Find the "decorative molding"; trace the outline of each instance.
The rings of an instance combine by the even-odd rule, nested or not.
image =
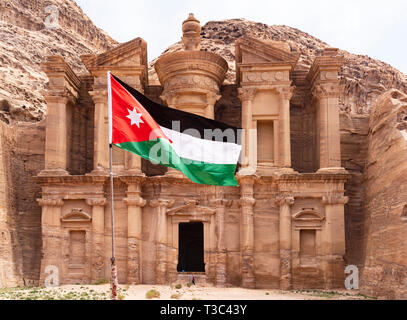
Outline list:
[[[195,210],[193,215],[200,214],[207,215],[211,215],[215,214],[216,210],[213,209],[208,207],[200,206],[199,207],[198,202],[197,200],[189,199],[184,201],[185,204],[169,210],[167,210],[167,214],[171,216],[178,215],[191,215],[189,214],[178,214],[178,213],[187,209],[191,209]]]
[[[243,88],[238,88],[238,93],[239,97],[242,102],[247,101],[253,101],[258,89],[254,87],[241,87]]]
[[[344,205],[348,203],[349,199],[350,198],[339,193],[334,193],[336,194],[331,194],[323,196],[322,199],[322,203],[325,205],[329,205],[342,204]]]
[[[294,204],[295,200],[295,198],[291,196],[281,196],[276,199],[276,203],[280,206],[286,205],[290,206]]]
[[[131,206],[144,207],[146,205],[147,201],[140,197],[127,197],[129,198],[124,198],[123,201],[128,205],[126,206]]]
[[[91,215],[87,214],[89,213],[84,212],[82,208],[73,208],[70,212],[64,215],[61,219],[62,222],[90,222],[92,219]]]
[[[209,201],[212,206],[219,207],[230,207],[232,205],[233,201],[228,199],[213,199]]]
[[[319,84],[314,86],[312,89],[312,93],[313,97],[318,99],[327,98],[338,98],[340,90],[339,89],[339,84],[337,83],[322,83],[324,84]]]
[[[246,197],[240,198],[238,202],[239,206],[244,207],[253,207],[255,205],[256,201],[254,198]]]
[[[106,204],[106,198],[90,198],[86,199],[86,204],[88,204],[90,206],[105,206]]]
[[[307,222],[313,222],[317,221],[321,222],[326,219],[325,218],[325,217],[314,210],[312,209],[305,209],[296,213],[292,216],[292,220],[296,221]]]
[[[293,86],[276,86],[275,89],[283,99],[287,100],[291,100],[295,87]]]
[[[42,207],[46,206],[50,206],[61,207],[63,206],[64,202],[62,199],[37,199],[38,204]]]
[[[168,208],[172,206],[175,202],[175,200],[159,199],[155,199],[157,200],[150,200],[150,203],[149,203],[151,207],[163,207]]]

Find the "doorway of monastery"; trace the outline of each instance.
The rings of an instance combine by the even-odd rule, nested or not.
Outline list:
[[[178,261],[177,272],[205,272],[204,253],[204,226],[202,222],[194,222],[190,223],[179,223],[179,246]]]

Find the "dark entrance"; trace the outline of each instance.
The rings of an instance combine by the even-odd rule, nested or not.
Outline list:
[[[204,241],[203,236],[204,232],[204,227],[202,221],[197,223],[179,223],[179,257],[177,269],[178,272],[205,272],[204,253]]]

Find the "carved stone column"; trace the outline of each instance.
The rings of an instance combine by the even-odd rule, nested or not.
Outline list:
[[[45,158],[45,168],[39,175],[69,175],[67,168],[68,161],[67,144],[67,105],[69,101],[69,97],[59,96],[46,96],[47,106],[46,135]]]
[[[167,208],[172,206],[175,201],[173,200],[157,199],[159,200],[152,200],[150,203],[151,206],[157,208],[157,217],[156,240],[156,265],[155,270],[156,284],[166,284],[167,280]]]
[[[106,278],[105,271],[105,264],[104,266],[105,256],[104,236],[105,228],[105,212],[106,198],[90,198],[86,200],[87,204],[92,207],[92,245],[91,268],[91,280],[96,281],[101,279]]]
[[[292,237],[291,218],[292,220],[290,206],[294,204],[294,197],[284,196],[277,200],[280,208],[279,220],[280,248],[280,290],[290,290],[292,286],[292,260],[291,253],[292,245],[291,241]]]
[[[323,250],[325,270],[325,285],[326,289],[330,289],[343,286],[344,274],[344,262],[343,257],[345,254],[345,248],[344,205],[348,202],[348,198],[339,193],[333,193],[323,197],[322,202],[325,207],[325,231],[323,237],[322,250]]]
[[[278,159],[278,166],[286,168],[291,168],[291,151],[290,128],[290,101],[294,88],[292,87],[281,87],[278,89],[279,93],[279,123],[278,127],[279,133],[279,154],[277,155]]]
[[[255,200],[253,195],[254,181],[253,177],[245,177],[240,179],[241,197],[238,204],[241,206],[241,219],[240,223],[241,243],[241,254],[242,258],[241,262],[242,278],[242,286],[246,288],[255,288],[254,263],[254,210]]]
[[[257,89],[250,87],[244,87],[238,89],[239,93],[239,97],[242,103],[242,126],[243,130],[242,143],[243,147],[242,162],[242,167],[240,171],[243,174],[254,174],[256,170],[257,160],[257,147],[255,143],[257,139],[256,133],[253,126],[253,121],[252,117],[253,109],[252,103],[256,93]]]
[[[128,241],[127,264],[127,284],[138,284],[142,283],[142,256],[141,258],[142,250],[142,207],[145,207],[146,202],[141,196],[141,183],[135,183],[128,186],[127,196],[124,200],[128,207]]]
[[[231,206],[233,200],[219,199],[211,200],[211,204],[216,207],[217,229],[217,245],[216,268],[216,275],[215,282],[217,287],[226,287],[226,276],[227,268],[226,270],[227,262],[227,252],[225,234],[225,215],[226,207]]]
[[[317,102],[317,113],[319,144],[319,168],[323,170],[331,168],[336,169],[341,169],[340,142],[339,110],[339,86],[335,83],[325,83],[314,86],[313,91],[313,95]]]
[[[215,119],[214,107],[216,103],[221,97],[222,96],[214,93],[214,92],[210,92],[206,94],[207,103],[207,107],[205,111],[205,117],[211,119]]]
[[[106,171],[109,166],[108,133],[108,128],[105,123],[105,119],[107,115],[107,90],[98,90],[96,91],[89,92],[95,104],[94,113],[94,166],[92,174],[101,174],[105,175]]]
[[[62,259],[61,254],[61,210],[64,203],[62,199],[39,199],[37,200],[42,209],[42,253],[40,277],[40,285],[43,285],[47,276],[46,269],[49,266],[54,266],[58,268],[59,278],[59,282],[62,283],[62,268],[61,263]]]

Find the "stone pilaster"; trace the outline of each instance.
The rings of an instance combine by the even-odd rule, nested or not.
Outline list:
[[[216,274],[215,283],[217,287],[226,287],[227,257],[227,252],[225,234],[225,212],[227,207],[231,206],[233,200],[227,200],[222,198],[220,199],[215,199],[210,202],[216,207],[217,233],[217,244],[216,267]]]
[[[106,198],[90,198],[85,200],[87,204],[92,207],[92,243],[91,266],[91,280],[94,282],[101,279],[106,278],[105,271],[105,267],[104,263],[105,259],[104,233],[105,231],[105,212]]]
[[[167,284],[167,209],[173,205],[175,201],[173,200],[157,199],[159,200],[152,200],[149,205],[157,208],[157,224],[155,241],[156,243],[156,263],[155,272],[156,284]]]
[[[279,205],[279,228],[280,256],[280,290],[290,290],[292,287],[292,260],[291,253],[292,245],[291,241],[292,237],[291,219],[291,211],[290,207],[294,204],[294,198],[289,196],[283,196],[276,201]]]
[[[255,201],[253,192],[254,186],[254,179],[251,177],[245,177],[240,180],[241,196],[239,203],[241,210],[240,233],[241,231],[241,265],[242,283],[242,287],[249,288],[255,288],[254,263],[254,209]]]
[[[108,126],[106,126],[105,120],[107,117],[107,102],[108,104],[107,91],[105,90],[98,90],[90,92],[95,105],[94,112],[94,162],[92,174],[101,174],[105,175],[106,171],[109,167],[109,159],[108,130]]]
[[[68,114],[67,109],[70,98],[63,96],[46,96],[47,106],[46,135],[45,158],[45,169],[40,174],[41,176],[48,175],[68,175],[67,167],[68,163],[67,136],[67,118]]]
[[[251,87],[244,87],[238,89],[240,99],[242,103],[242,126],[243,130],[242,143],[243,148],[242,151],[242,165],[240,171],[243,174],[253,174],[256,172],[257,160],[257,147],[254,142],[257,140],[256,131],[254,130],[252,116],[253,111],[253,107],[252,103],[258,89]]]
[[[335,83],[326,83],[314,86],[313,91],[313,96],[317,101],[317,119],[319,143],[319,165],[320,171],[327,170],[342,170],[341,167],[340,141],[339,110],[339,85]]]
[[[40,285],[44,285],[46,279],[49,274],[45,272],[48,266],[56,266],[60,277],[62,273],[62,268],[61,263],[62,259],[61,254],[61,213],[64,202],[62,199],[39,199],[37,200],[42,209],[42,253],[40,277]]]
[[[323,244],[322,248],[324,257],[325,277],[325,283],[326,289],[330,289],[343,286],[344,272],[344,263],[345,247],[344,206],[348,201],[348,197],[343,196],[341,193],[333,193],[322,197],[322,203],[325,207],[325,229],[323,239]]]
[[[277,163],[279,167],[287,168],[291,168],[291,149],[290,126],[290,101],[293,93],[294,87],[287,86],[278,88],[279,96],[279,123],[278,127],[279,145],[277,159],[278,159]]]
[[[123,200],[126,202],[128,209],[128,240],[127,263],[127,283],[132,284],[138,284],[142,283],[142,233],[142,208],[145,206],[146,202],[141,196],[141,183],[128,184],[127,197]]]
[[[316,57],[307,77],[310,85],[317,117],[316,121],[317,147],[317,158],[319,161],[319,172],[340,172],[344,173],[345,169],[341,168],[340,137],[339,112],[339,71],[344,62],[344,57],[338,53],[338,49],[334,48],[325,48],[321,56]]]

